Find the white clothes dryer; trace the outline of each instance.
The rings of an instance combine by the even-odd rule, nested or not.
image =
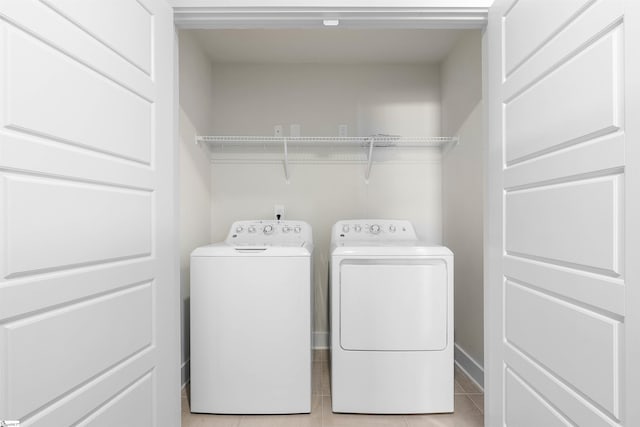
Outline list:
[[[233,224],[225,241],[195,249],[191,255],[190,331],[191,343],[191,412],[230,414],[264,414],[307,413],[311,412],[312,326],[313,293],[312,288],[312,230],[308,224],[300,221],[238,221]]]
[[[453,342],[453,254],[445,247],[428,245],[418,240],[410,221],[388,220],[341,220],[333,226],[330,269],[331,382],[332,408],[334,412],[389,414],[434,413],[452,412],[454,399]]]

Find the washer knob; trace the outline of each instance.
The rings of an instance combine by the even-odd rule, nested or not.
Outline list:
[[[255,225],[254,227],[253,225],[248,227],[248,232],[251,233],[255,233],[256,231]]]
[[[396,229],[395,225],[389,225],[389,231],[393,233],[397,230]]]
[[[294,232],[296,233],[300,233],[301,231],[301,227],[299,226],[295,226],[294,228]]]
[[[241,226],[237,226],[239,227],[236,227],[235,231],[237,232],[235,233],[241,233],[244,229],[245,228]]]
[[[350,228],[349,225],[346,224],[342,226],[342,231],[345,233],[349,232]]]
[[[362,228],[360,225],[355,225],[354,227],[354,231],[359,232],[361,232]]]
[[[274,227],[271,225],[265,225],[263,229],[264,234],[266,234],[268,235],[273,233],[274,231]]]
[[[282,229],[283,232],[285,233],[289,233],[291,230],[292,229],[288,226],[284,226]]]
[[[380,233],[381,229],[379,225],[375,224],[374,224],[370,226],[370,232],[374,234],[376,234]]]

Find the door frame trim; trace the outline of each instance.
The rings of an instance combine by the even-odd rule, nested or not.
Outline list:
[[[494,128],[490,117],[502,117],[502,111],[493,100],[500,92],[494,80],[490,77],[492,72],[497,72],[501,77],[501,67],[500,56],[491,55],[490,45],[496,45],[496,38],[502,37],[499,32],[488,26],[484,32],[482,41],[483,75],[483,88],[485,135],[484,167],[485,165],[484,184],[485,193],[483,215],[484,243],[483,247],[484,265],[483,291],[484,299],[484,366],[485,374],[484,381],[485,403],[484,419],[485,425],[503,425],[504,400],[502,378],[498,373],[502,370],[504,357],[502,342],[503,333],[502,302],[504,284],[502,263],[504,232],[502,224],[504,214],[503,207],[502,170],[504,162],[501,138],[495,138],[500,129]]]
[[[249,29],[326,28],[324,20],[339,20],[339,28],[385,29],[481,29],[486,26],[489,7],[409,7],[405,6],[375,7],[303,7],[295,6],[291,7],[221,6],[205,5],[207,6],[174,6],[174,23],[178,29]]]

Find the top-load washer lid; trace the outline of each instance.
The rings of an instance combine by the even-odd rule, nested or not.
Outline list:
[[[214,244],[198,248],[192,252],[192,256],[222,256],[226,255],[241,256],[309,256],[313,249],[312,229],[308,223],[302,221],[251,220],[237,221],[233,223],[224,242]]]

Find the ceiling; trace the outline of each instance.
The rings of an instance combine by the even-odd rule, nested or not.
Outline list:
[[[443,61],[463,32],[472,30],[452,30],[446,29],[404,30],[394,29],[372,30],[325,28],[321,29],[255,29],[187,30],[193,32],[210,58],[215,63],[342,63],[351,64],[374,63],[437,63]]]

